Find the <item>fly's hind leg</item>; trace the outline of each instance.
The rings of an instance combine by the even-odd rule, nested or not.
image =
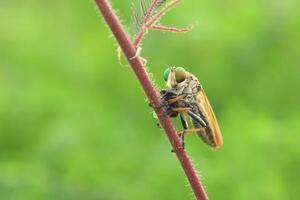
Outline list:
[[[179,135],[179,136],[181,139],[181,148],[184,149],[185,149],[185,135],[188,134],[200,131],[206,128],[203,127],[199,128],[188,128],[188,126],[187,115],[191,116],[190,113],[194,114],[192,115],[197,115],[195,114],[191,111],[190,110],[189,108],[188,111],[189,112],[183,111],[184,112],[177,111],[180,112],[180,118],[183,128],[182,134],[181,132]],[[186,108],[179,108],[184,110]],[[172,152],[174,152],[173,149]]]
[[[180,119],[183,127],[183,131],[181,135],[180,134],[181,138],[181,145],[184,150],[185,147],[185,137],[186,131],[188,128],[188,123],[186,118],[185,113],[180,113]]]
[[[180,115],[180,120],[182,124],[183,128],[183,132],[179,134],[179,136],[181,140],[181,148],[179,149],[185,149],[185,138],[186,130],[188,130],[188,123],[185,115],[187,114],[183,112],[182,112],[178,115]],[[172,152],[174,152],[173,148],[171,151]]]
[[[180,113],[180,118],[183,128],[182,134],[181,132],[179,135],[181,139],[182,145],[183,150],[185,147],[185,135],[188,134],[200,131],[204,129],[203,127],[199,128],[188,128],[188,123],[186,113]]]

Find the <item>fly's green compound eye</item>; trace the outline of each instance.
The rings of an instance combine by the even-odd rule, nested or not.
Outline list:
[[[164,75],[164,80],[167,81],[168,79],[168,77],[170,72],[170,68],[167,68],[164,72],[163,77]]]
[[[186,73],[185,69],[181,67],[177,67],[175,72],[176,82],[179,83],[183,82],[186,78]]]

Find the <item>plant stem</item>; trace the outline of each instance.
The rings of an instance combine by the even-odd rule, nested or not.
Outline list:
[[[115,37],[127,58],[127,59],[136,75],[145,92],[159,119],[160,123],[164,129],[167,136],[177,157],[180,162],[195,195],[198,200],[206,200],[208,199],[204,189],[188,156],[185,150],[181,148],[181,142],[171,121],[169,117],[163,116],[164,108],[159,108],[161,99],[160,100],[160,96],[154,87],[153,84],[140,59],[139,56],[135,56],[136,52],[136,49],[125,32],[118,18],[107,0],[95,0],[95,1],[105,20]]]

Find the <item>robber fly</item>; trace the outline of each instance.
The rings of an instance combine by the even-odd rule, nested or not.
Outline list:
[[[162,103],[166,109],[166,114],[171,117],[176,117],[179,115],[184,130],[180,135],[182,143],[182,147],[184,148],[184,140],[185,134],[195,132],[202,140],[213,148],[220,148],[223,144],[223,138],[216,118],[211,106],[205,93],[202,86],[197,78],[192,74],[186,71],[181,67],[170,67],[165,70],[164,75],[164,80],[166,81],[167,89],[161,90],[160,92],[162,96]],[[188,117],[192,118],[193,129],[188,129]]]

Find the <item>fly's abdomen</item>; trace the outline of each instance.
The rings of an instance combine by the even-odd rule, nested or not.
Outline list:
[[[212,134],[211,130],[208,126],[206,127],[201,126],[201,124],[194,120],[192,120],[192,121],[194,128],[203,128],[202,130],[198,131],[197,130],[197,134],[204,142],[212,147],[215,147],[216,146],[213,135]]]

